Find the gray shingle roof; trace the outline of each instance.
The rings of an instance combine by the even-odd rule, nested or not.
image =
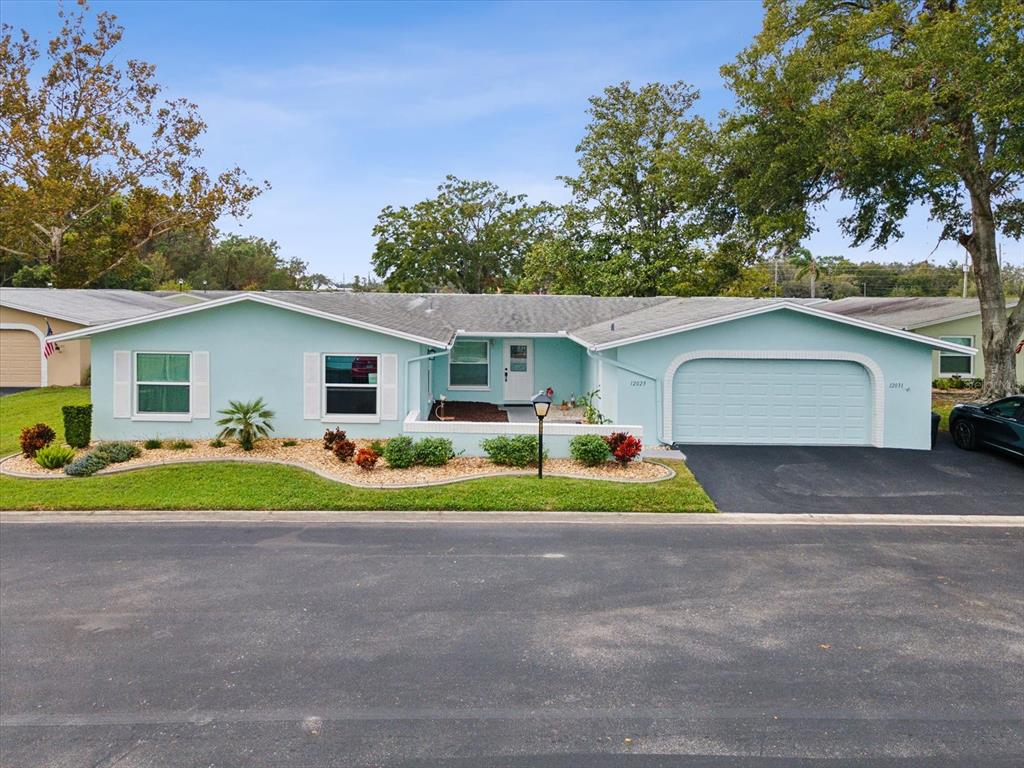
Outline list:
[[[147,293],[128,290],[102,289],[63,289],[2,287],[0,291],[0,305],[89,326],[130,318],[175,308],[179,305]]]
[[[934,297],[851,297],[820,305],[819,309],[900,329],[913,329],[980,313],[978,298]],[[1010,301],[1007,305],[1012,306],[1015,302]]]

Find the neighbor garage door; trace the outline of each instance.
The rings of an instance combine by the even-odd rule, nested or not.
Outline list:
[[[676,372],[673,384],[673,441],[684,443],[719,443],[829,445],[870,445],[871,389],[867,371],[859,364],[843,361],[724,359],[697,359],[684,364]]]
[[[40,345],[38,337],[29,331],[19,330],[0,330],[0,386],[9,387],[37,387],[41,384]]]

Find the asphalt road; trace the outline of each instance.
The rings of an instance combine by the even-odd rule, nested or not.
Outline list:
[[[4,766],[450,766],[562,767],[741,766],[1019,766],[1024,744],[1024,536],[1020,528],[918,528],[701,525],[676,526],[523,524],[119,525],[93,523],[0,525],[0,762]]]
[[[683,446],[688,465],[720,510],[727,512],[780,513],[800,512],[843,513],[1007,515],[1020,515],[1024,509],[1024,461],[989,451],[964,451],[957,448],[947,433],[942,432],[934,450],[926,451],[848,447],[753,446]]]

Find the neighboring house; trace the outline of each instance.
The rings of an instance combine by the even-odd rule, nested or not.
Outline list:
[[[427,419],[439,398],[526,405],[537,391],[551,387],[556,402],[599,389],[598,405],[610,424],[549,423],[544,434],[552,455],[565,455],[572,435],[631,431],[647,442],[860,445],[926,449],[930,444],[930,380],[933,349],[972,355],[971,348],[831,313],[808,301],[731,298],[601,298],[576,296],[405,294],[320,292],[270,292],[234,295],[63,334],[56,341],[91,339],[95,438],[208,437],[216,433],[217,412],[230,401],[264,397],[273,410],[276,435],[307,438],[320,435],[326,427],[341,426],[357,437],[444,435],[469,454],[480,453],[479,439],[494,434],[536,433],[536,423],[433,422]]]
[[[0,387],[29,387],[78,385],[87,381],[90,364],[89,340],[78,340],[59,343],[46,355],[46,338],[48,323],[53,335],[168,309],[176,305],[154,296],[128,290],[17,288],[0,288]]]
[[[981,322],[978,298],[928,297],[851,297],[825,304],[822,308],[835,313],[921,334],[938,339],[980,349],[981,341]],[[968,378],[984,378],[985,372],[983,356],[965,354],[947,350],[937,350],[933,356],[932,379],[958,376]],[[1016,370],[1018,382],[1024,384],[1024,353],[1016,356]],[[1016,300],[1008,302],[1008,310],[1016,305]]]

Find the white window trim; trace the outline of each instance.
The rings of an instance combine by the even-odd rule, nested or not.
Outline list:
[[[675,374],[682,365],[693,360],[708,358],[765,360],[802,360],[845,361],[857,363],[867,370],[872,390],[872,412],[870,432],[871,446],[884,448],[885,438],[885,423],[886,393],[884,373],[879,365],[872,358],[858,353],[841,351],[752,350],[722,350],[708,349],[684,353],[674,358],[667,368],[663,381],[663,418],[662,429],[664,442],[672,443],[673,389]]]
[[[447,389],[450,391],[490,391],[491,344],[489,339],[485,339],[465,338],[466,339],[457,339],[453,344],[448,356],[448,384]],[[485,345],[487,357],[486,362],[487,380],[487,384],[483,386],[479,385],[452,385],[451,380],[451,368],[452,364],[459,365],[464,363],[453,362],[452,355],[455,345],[461,342],[471,342],[482,343]],[[474,365],[480,365],[480,363],[471,363]]]
[[[320,367],[321,405],[321,422],[326,423],[379,423],[381,411],[381,389],[380,382],[381,354],[377,353],[351,352],[330,352],[321,354]],[[335,389],[352,388],[365,388],[374,385],[376,392],[375,414],[339,414],[327,412],[327,395],[328,385],[326,381],[326,358],[331,356],[350,357],[373,357],[377,359],[377,382],[373,384],[332,384],[328,386]]]
[[[190,422],[193,417],[193,400],[194,388],[193,383],[194,369],[191,351],[167,350],[134,350],[132,354],[132,413],[131,420],[136,421],[163,422]],[[141,354],[182,355],[187,355],[189,362],[189,378],[187,383],[189,390],[189,399],[188,412],[162,413],[142,412],[138,410],[138,384],[177,385],[187,384],[185,382],[153,382],[139,381],[137,375],[137,357]]]
[[[975,373],[974,356],[947,350],[939,350],[938,373],[940,377],[974,377]],[[968,372],[944,372],[942,369],[942,359],[948,357],[959,358],[964,357],[968,358],[969,368]],[[970,339],[969,346],[973,347],[975,343],[975,336],[968,334],[955,334],[951,335],[938,337],[940,341],[945,341],[951,343],[958,343],[953,339]]]

